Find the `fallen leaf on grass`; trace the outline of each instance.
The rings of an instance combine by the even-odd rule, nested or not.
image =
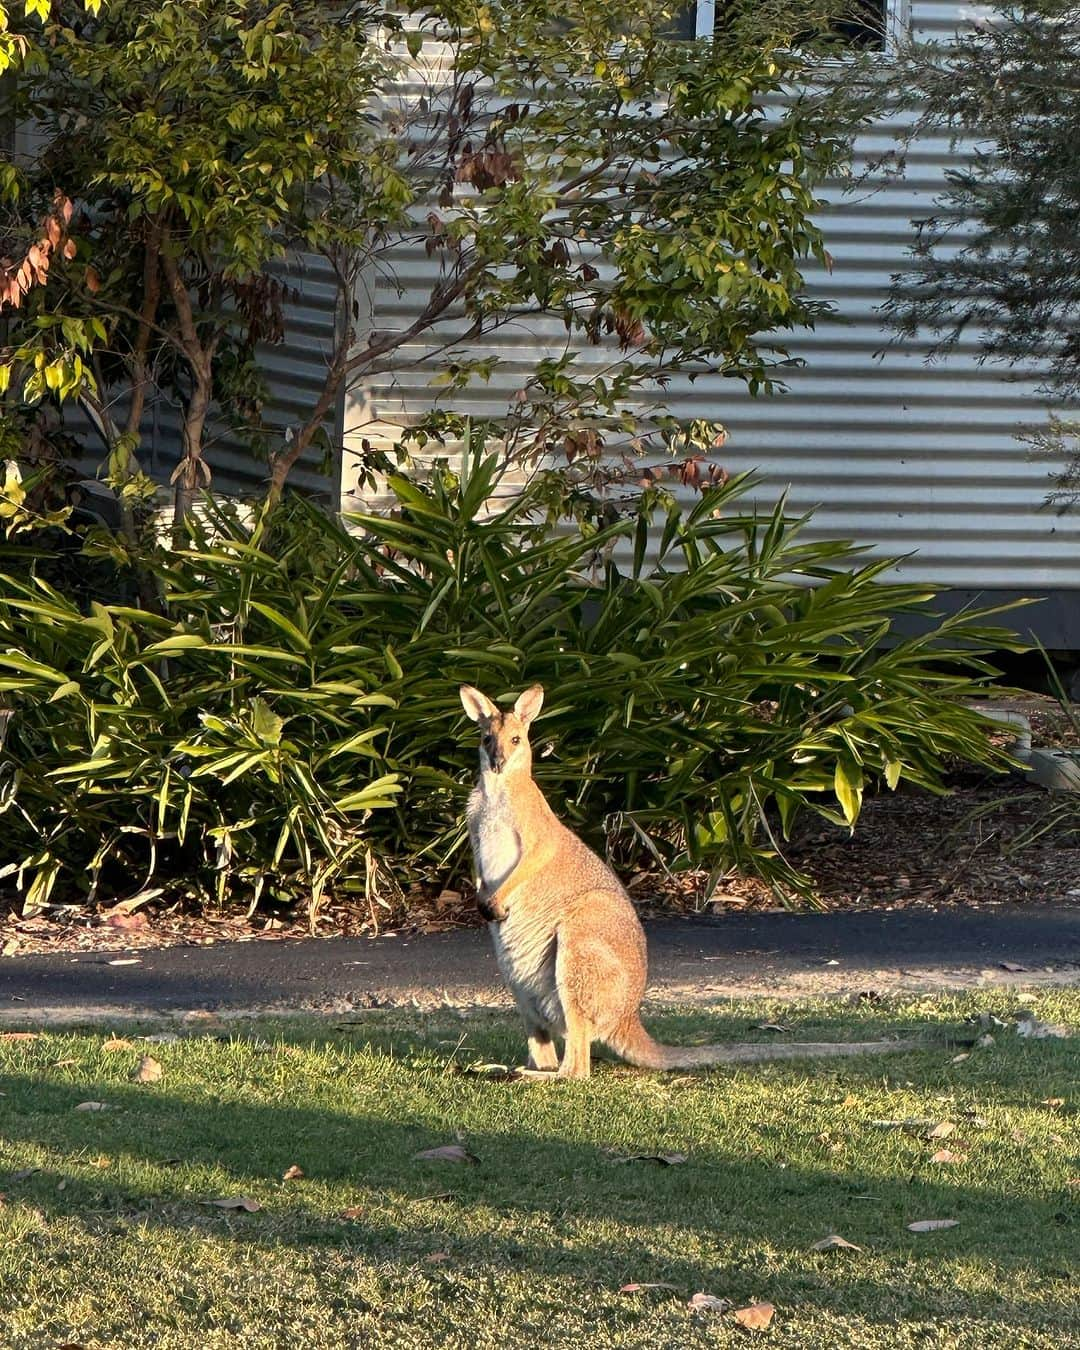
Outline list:
[[[792,1026],[779,1023],[762,1023],[753,1025],[752,1029],[762,1031],[778,1033],[787,1033],[793,1030]]]
[[[854,1106],[858,1104],[858,1097],[854,1094],[849,1094],[840,1103],[841,1107],[846,1108]]]
[[[908,1230],[917,1233],[922,1233],[947,1229],[958,1226],[959,1221],[952,1219],[929,1219],[914,1222],[907,1225]]]
[[[96,1112],[111,1109],[108,1103],[96,1101],[86,1101],[76,1105],[73,1109],[79,1112]]]
[[[970,1057],[970,1052],[962,1052],[953,1057],[950,1062],[954,1064],[961,1063]]]
[[[135,1069],[130,1076],[131,1081],[139,1083],[151,1083],[160,1081],[163,1076],[163,1068],[159,1061],[149,1055],[144,1055]]]
[[[620,1287],[617,1293],[624,1294],[629,1294],[641,1292],[654,1289],[676,1292],[676,1286],[667,1283],[659,1282],[649,1282],[641,1283],[633,1282]],[[702,1297],[700,1294],[694,1297]]]
[[[929,1140],[943,1139],[954,1133],[956,1128],[955,1122],[946,1120],[940,1122],[927,1132],[925,1137]]]
[[[1068,1038],[1071,1034],[1069,1028],[1063,1024],[1052,1024],[1044,1022],[1029,1013],[1016,1018],[1016,1033],[1019,1037],[1040,1039],[1045,1038]]]
[[[735,1321],[745,1328],[765,1330],[770,1324],[775,1312],[774,1305],[765,1302],[752,1304],[740,1309],[736,1309],[732,1314]]]
[[[666,1166],[674,1166],[688,1162],[688,1155],[677,1153],[658,1153],[656,1154],[639,1154],[613,1159],[615,1163],[624,1164],[636,1162],[651,1162]]]
[[[1072,1177],[1066,1180],[1066,1185],[1071,1188],[1080,1187],[1080,1177]]]
[[[261,1203],[251,1198],[244,1196],[215,1199],[204,1201],[202,1203],[227,1210],[242,1210],[246,1212],[255,1212],[262,1209]]]
[[[478,1158],[461,1145],[454,1144],[436,1147],[418,1152],[413,1155],[414,1160],[431,1160],[475,1164],[479,1162]]]
[[[862,1248],[837,1234],[831,1234],[826,1237],[811,1244],[811,1250],[826,1251],[842,1249],[862,1252]]]
[[[63,1058],[53,1062],[53,1067],[68,1067],[77,1064],[78,1060],[75,1058]]]
[[[451,1259],[449,1253],[442,1251],[438,1251],[427,1254],[424,1258],[425,1264],[440,1264],[448,1262]]]
[[[1065,1099],[1061,1097],[1047,1097],[1049,1098],[1042,1099],[1040,1104],[1053,1108],[1062,1107],[1065,1103]]]
[[[358,1219],[363,1216],[364,1211],[362,1206],[353,1206],[347,1208],[340,1212],[339,1217],[340,1219],[349,1221]]]
[[[300,1179],[305,1176],[305,1172],[299,1165],[293,1164],[288,1167],[283,1174],[282,1180],[287,1181]]]
[[[730,1300],[703,1292],[696,1292],[686,1304],[690,1309],[696,1312],[725,1312],[733,1305]]]
[[[28,1041],[38,1039],[42,1033],[37,1032],[17,1031],[0,1033],[0,1041]]]
[[[135,1048],[133,1042],[124,1038],[113,1037],[103,1043],[101,1047],[102,1051],[111,1053]]]
[[[946,1164],[956,1164],[966,1162],[966,1155],[953,1152],[947,1149],[941,1149],[934,1153],[929,1160],[933,1163]]]

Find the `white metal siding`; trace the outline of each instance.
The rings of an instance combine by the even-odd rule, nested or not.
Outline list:
[[[793,509],[816,507],[812,535],[856,539],[883,555],[912,554],[895,568],[899,577],[961,587],[1022,590],[1030,594],[1076,587],[1080,515],[1059,516],[1045,506],[1050,469],[1029,459],[1014,435],[1022,425],[1040,421],[1045,410],[1033,387],[1005,379],[998,368],[977,365],[975,344],[966,342],[943,364],[926,366],[920,352],[893,347],[877,313],[893,273],[904,268],[915,219],[928,214],[955,156],[944,138],[926,138],[909,155],[907,176],[872,193],[831,191],[823,220],[834,271],[810,273],[813,293],[834,303],[839,319],[791,338],[789,349],[807,363],[787,376],[788,394],[754,400],[733,382],[716,377],[673,381],[665,399],[676,414],[720,420],[730,432],[723,459],[730,470],[757,469],[764,475],[763,503],[789,487]],[[501,412],[541,354],[562,350],[564,330],[552,321],[525,321],[504,327],[481,348],[501,358],[492,381],[454,396],[453,407],[478,414]],[[393,440],[395,431],[446,397],[427,383],[429,376],[415,368],[353,391],[346,409],[346,439]],[[379,329],[403,327],[418,313],[439,266],[418,245],[404,243],[396,254],[394,282],[382,274],[374,287],[374,322]],[[910,20],[921,34],[942,36],[974,11],[913,0]],[[895,144],[895,129],[882,122],[859,143],[858,156],[866,160]],[[347,503],[354,478],[347,457],[342,481]],[[605,361],[610,351],[586,349],[585,361]],[[426,349],[418,345],[409,354],[418,359]]]

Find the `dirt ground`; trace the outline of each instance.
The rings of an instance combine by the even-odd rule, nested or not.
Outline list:
[[[868,798],[854,834],[808,817],[788,849],[788,859],[813,879],[819,907],[828,910],[1004,906],[1080,902],[1080,799],[1032,787],[1019,775],[992,777],[959,772],[947,798],[905,786]],[[311,927],[305,915],[280,918],[192,912],[151,897],[135,906],[121,904],[106,914],[87,915],[77,906],[54,905],[32,918],[10,915],[0,923],[0,953],[7,955],[62,951],[127,951],[168,946],[297,939],[317,935],[359,935],[373,931],[368,908],[332,904]],[[628,879],[629,889],[642,914],[773,910],[777,899],[757,878],[739,877],[728,880],[707,905],[702,903],[702,877],[691,873],[673,879],[645,871]],[[408,923],[390,915],[392,931],[437,932],[479,923],[471,897],[456,891],[411,896]],[[998,708],[1022,711],[1032,722],[1035,745],[1077,745],[1076,726],[1053,700],[1032,696],[994,702]]]

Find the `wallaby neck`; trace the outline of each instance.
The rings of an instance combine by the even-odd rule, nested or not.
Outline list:
[[[528,796],[539,792],[528,769],[498,772],[485,768],[479,772],[477,784],[484,797],[491,800],[503,799],[520,796]]]

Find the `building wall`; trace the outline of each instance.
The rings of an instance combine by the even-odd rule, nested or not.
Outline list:
[[[1062,516],[1045,506],[1050,468],[1032,460],[1014,435],[1023,425],[1040,421],[1045,411],[1033,385],[1007,380],[997,367],[977,365],[975,343],[966,341],[944,364],[926,365],[920,351],[893,346],[878,313],[892,274],[904,267],[914,219],[927,215],[956,155],[942,138],[926,138],[913,148],[904,177],[874,191],[831,189],[822,219],[834,270],[810,272],[811,291],[835,304],[838,319],[792,339],[789,349],[806,363],[787,377],[788,393],[754,400],[731,381],[715,378],[673,381],[666,399],[677,414],[719,420],[730,434],[722,456],[729,470],[757,469],[764,481],[757,495],[764,505],[789,488],[792,509],[816,508],[811,534],[869,543],[877,556],[904,556],[893,571],[897,578],[958,587],[961,598],[983,591],[1049,595],[1048,603],[1030,612],[1032,625],[1050,646],[1080,646],[1080,574],[1077,567],[1080,513]],[[361,436],[386,443],[441,395],[416,369],[349,391],[345,411],[345,446],[357,445]],[[507,326],[483,346],[501,359],[492,380],[454,397],[454,407],[481,415],[501,412],[540,355],[562,350],[562,326],[533,320]],[[437,261],[426,257],[420,243],[400,247],[393,276],[385,271],[372,280],[373,323],[380,329],[404,325],[417,313],[434,280]],[[943,36],[973,12],[969,6],[913,0],[890,16],[924,35]],[[897,127],[882,122],[856,148],[862,164],[895,145]],[[347,451],[342,472],[343,502],[352,503],[356,476]],[[590,349],[584,359],[603,362],[604,349]]]

